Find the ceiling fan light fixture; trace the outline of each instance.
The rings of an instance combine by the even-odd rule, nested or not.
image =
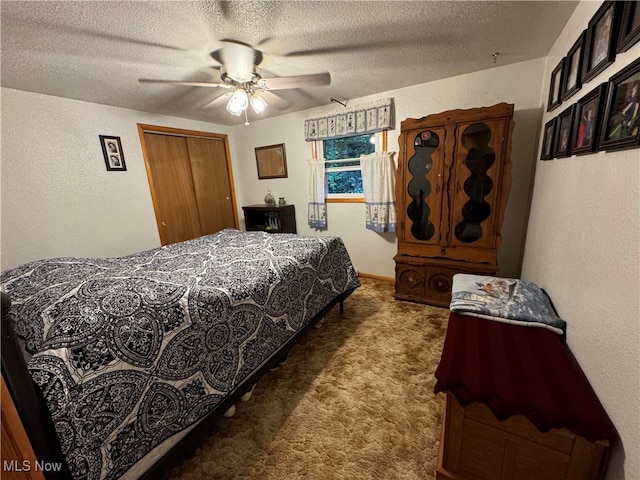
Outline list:
[[[226,110],[230,113],[236,116],[240,116],[242,112],[246,110],[249,102],[247,93],[244,89],[240,88],[236,88],[228,103],[227,102]]]
[[[259,115],[268,107],[268,103],[261,96],[256,93],[252,93],[249,97],[249,101],[255,113]]]

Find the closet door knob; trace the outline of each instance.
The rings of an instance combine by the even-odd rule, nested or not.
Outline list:
[[[163,221],[161,222],[162,226],[166,227],[168,225]]]

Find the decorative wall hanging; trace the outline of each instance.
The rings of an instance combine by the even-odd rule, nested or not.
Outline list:
[[[575,103],[563,111],[558,117],[557,129],[554,143],[555,145],[553,153],[554,158],[567,157],[571,155],[571,151],[570,147],[571,143],[572,124],[574,116]]]
[[[602,112],[606,94],[607,83],[603,83],[587,94],[578,101],[576,105],[574,124],[574,130],[572,136],[572,154],[578,155],[592,153],[597,150],[600,128],[602,121]]]
[[[583,55],[586,32],[586,30],[581,33],[581,34],[568,53],[565,62],[565,72],[562,91],[562,100],[566,100],[581,88],[582,74]]]
[[[617,50],[618,53],[624,52],[631,48],[634,44],[640,40],[640,4],[636,1],[628,1],[624,3],[621,15],[621,25]]]
[[[640,143],[640,105],[639,100],[640,78],[640,57],[610,78],[603,125],[600,140],[599,150],[613,150],[637,147]]]
[[[553,150],[556,127],[557,121],[557,117],[555,117],[549,121],[545,124],[543,140],[541,153],[540,160],[551,160],[553,157]]]
[[[562,103],[561,95],[562,93],[562,88],[564,77],[564,69],[566,58],[563,58],[559,63],[554,69],[551,76],[550,87],[548,101],[547,111],[550,111],[554,109]]]
[[[108,171],[126,171],[126,166],[121,144],[120,137],[118,137],[99,135],[105,163],[105,164]]]
[[[618,35],[619,19],[619,3],[612,1],[605,1],[589,22],[588,26],[585,51],[583,82],[589,81],[602,71],[614,61],[616,53],[616,43]]]
[[[255,150],[258,177],[260,179],[287,178],[288,175],[287,170],[285,144],[270,145],[272,146],[256,147]]]
[[[306,141],[322,140],[360,135],[394,128],[393,109],[392,100],[387,98],[359,105],[355,107],[318,115],[305,120],[304,127]]]

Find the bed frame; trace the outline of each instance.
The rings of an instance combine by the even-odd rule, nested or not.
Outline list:
[[[42,472],[47,480],[66,480],[72,478],[55,431],[46,403],[38,388],[32,380],[27,368],[23,351],[18,341],[13,324],[8,314],[11,303],[9,296],[2,292],[2,342],[1,347],[2,373],[37,459],[43,462],[61,462],[63,467],[59,472]],[[351,289],[337,296],[328,304],[306,325],[297,332],[233,390],[194,428],[165,454],[144,474],[139,478],[146,480],[166,478],[171,467],[184,458],[185,451],[201,432],[210,431],[213,424],[246,393],[250,391],[252,387],[264,374],[277,365],[283,356],[300,340],[302,336],[320,320],[338,303],[341,315],[344,310],[343,302],[355,289]]]

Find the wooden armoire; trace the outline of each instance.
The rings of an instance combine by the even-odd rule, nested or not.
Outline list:
[[[466,273],[496,275],[497,269],[497,251],[502,239],[500,233],[511,184],[511,136],[513,129],[513,104],[500,103],[494,106],[461,110],[453,110],[401,122],[400,151],[396,187],[396,199],[398,211],[398,254],[394,257],[396,264],[395,298],[446,307],[450,304],[452,278],[455,273]]]

